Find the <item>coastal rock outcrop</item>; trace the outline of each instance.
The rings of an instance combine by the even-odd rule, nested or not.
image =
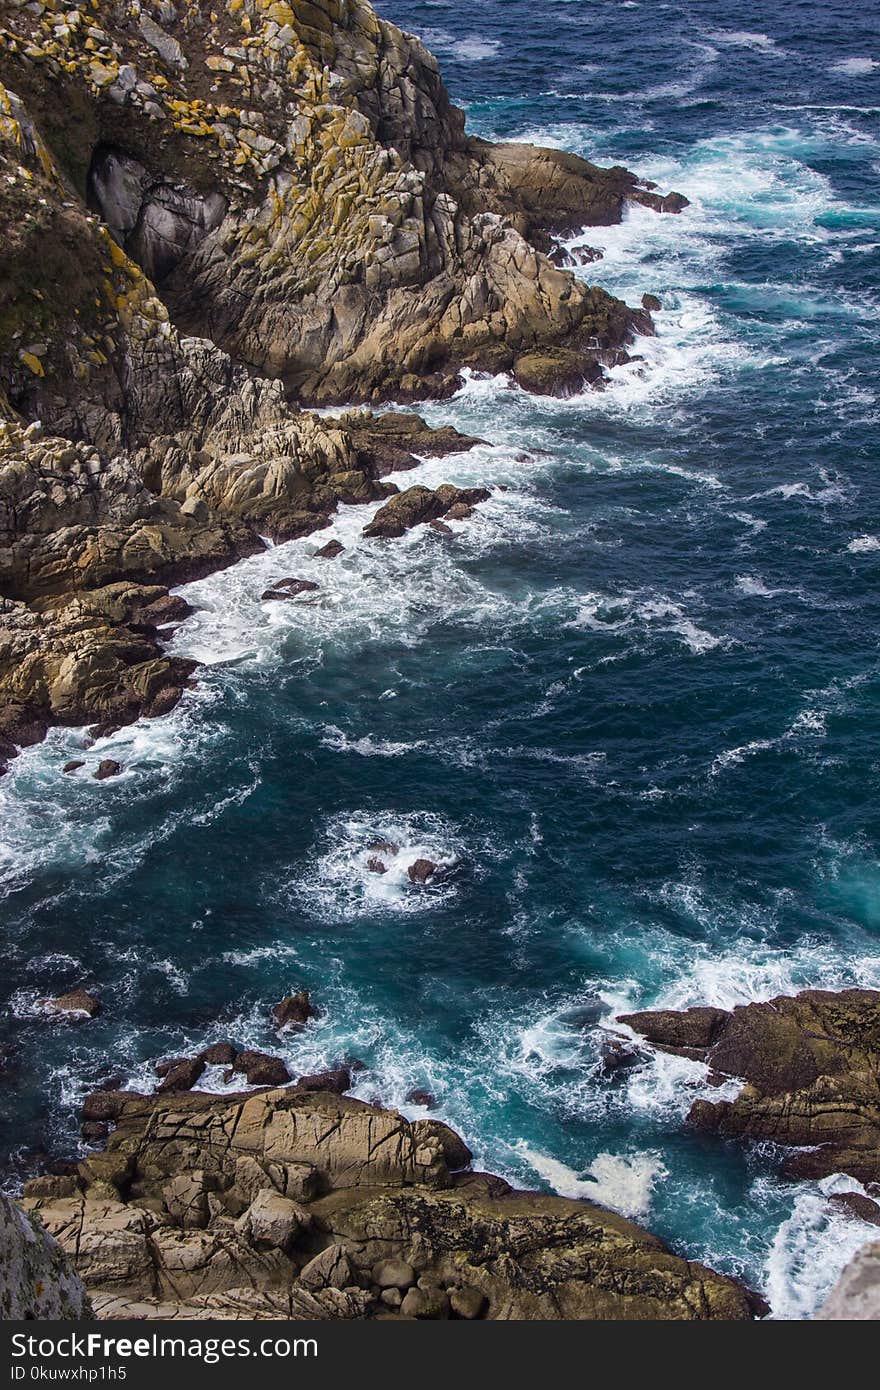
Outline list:
[[[689,1123],[695,1128],[727,1138],[771,1141],[790,1150],[782,1162],[782,1173],[791,1178],[821,1178],[841,1171],[863,1182],[880,1182],[880,991],[853,989],[839,992],[812,990],[726,1011],[706,1008],[625,1015],[620,1019],[660,1049],[703,1060],[717,1077],[742,1080],[745,1084],[735,1100],[697,1100],[690,1110]]]
[[[458,1136],[438,1120],[408,1121],[399,1114],[331,1093],[283,1089],[229,1096],[111,1094],[89,1108],[116,1121],[106,1149],[81,1162],[74,1176],[39,1179],[27,1186],[24,1207],[37,1213],[74,1261],[101,1318],[269,1318],[344,1319],[372,1317],[543,1319],[750,1319],[764,1306],[736,1282],[679,1257],[638,1226],[589,1202],[514,1191],[501,1179],[467,1171],[472,1156]]]
[[[73,1268],[70,1258],[47,1232],[34,1213],[26,1213],[7,1197],[0,1195],[0,1320],[83,1320],[92,1318],[91,1306],[82,1281]]]
[[[363,402],[449,394],[465,368],[518,371],[531,390],[559,390],[559,373],[527,369],[535,354],[566,354],[565,381],[593,380],[624,355],[632,334],[652,332],[650,317],[560,269],[544,254],[555,236],[589,223],[619,220],[629,202],[674,206],[622,169],[603,170],[564,153],[471,140],[424,45],[377,17],[367,0],[234,0],[102,5],[100,16],[41,0],[10,1],[0,21],[0,768],[54,723],[114,726],[171,710],[192,679],[192,667],[166,656],[161,637],[173,618],[166,586],[196,579],[274,542],[306,535],[326,525],[339,503],[383,502],[397,492],[386,476],[428,456],[474,445],[451,429],[433,432],[414,416],[348,414],[335,421],[302,411],[296,403]]]

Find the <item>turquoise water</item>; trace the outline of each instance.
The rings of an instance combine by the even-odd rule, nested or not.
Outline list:
[[[606,1026],[625,1007],[743,1002],[806,986],[880,985],[878,562],[880,558],[876,341],[880,303],[880,31],[868,8],[826,5],[544,3],[538,33],[525,3],[388,3],[380,13],[427,37],[476,133],[539,140],[630,167],[693,200],[681,218],[636,209],[622,226],[584,235],[604,256],[581,273],[636,304],[645,290],[663,299],[657,334],[602,392],[563,402],[532,399],[502,379],[469,380],[459,396],[425,411],[489,441],[471,454],[425,464],[413,480],[492,485],[494,498],[450,539],[422,530],[394,543],[359,539],[370,508],[344,508],[331,532],[283,546],[185,590],[197,609],[174,648],[209,663],[199,689],[168,719],[125,730],[89,753],[123,760],[126,775],[107,784],[58,776],[82,735],[58,730],[0,782],[0,877],[6,958],[0,1040],[18,1046],[19,1071],[0,1091],[10,1182],[40,1148],[74,1151],[77,1099],[109,1071],[144,1085],[154,1058],[226,1036],[278,1051],[265,1011],[290,988],[308,986],[324,1010],[320,1023],[282,1048],[297,1071],[359,1057],[357,1095],[402,1106],[411,1087],[428,1088],[485,1165],[522,1184],[594,1196],[642,1220],[681,1250],[762,1287],[780,1318],[808,1316],[852,1250],[877,1233],[827,1205],[828,1192],[859,1186],[846,1178],[790,1187],[773,1177],[772,1155],[687,1136],[681,1120],[706,1083],[698,1065],[664,1057],[615,1080],[600,1073],[601,1028],[583,1028],[584,1008]],[[106,1002],[101,1019],[73,1030],[47,1026],[35,1000],[76,983],[95,985]],[[291,573],[319,581],[314,603],[262,605],[267,581]],[[404,868],[423,852],[449,869],[427,892],[409,888]],[[402,846],[387,878],[368,873],[369,843],[377,834]],[[334,534],[349,547],[333,564],[311,557]]]

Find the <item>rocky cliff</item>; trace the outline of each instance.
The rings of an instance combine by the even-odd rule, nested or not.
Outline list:
[[[379,20],[364,0],[229,0],[214,7],[194,0],[69,5],[56,0],[2,0],[0,17],[0,765],[53,722],[113,724],[170,710],[193,670],[164,656],[159,634],[177,613],[164,588],[237,560],[272,539],[303,535],[322,526],[339,502],[375,501],[399,491],[386,475],[419,454],[468,444],[364,415],[329,421],[301,411],[299,403],[411,398],[454,390],[462,367],[518,372],[530,390],[577,390],[624,356],[632,334],[652,332],[650,317],[577,280],[548,259],[556,235],[590,223],[619,220],[629,199],[677,212],[685,200],[660,196],[623,169],[604,170],[558,152],[471,140],[422,43]]]
[[[400,1114],[302,1085],[235,1095],[98,1093],[89,1099],[86,1111],[116,1125],[105,1152],[96,1152],[64,1176],[41,1177],[27,1184],[25,1202],[70,1254],[101,1318],[307,1318],[748,1320],[763,1311],[763,1304],[734,1281],[675,1255],[640,1227],[592,1203],[514,1191],[499,1178],[469,1171],[471,1155],[458,1135],[437,1120],[406,1121]]]

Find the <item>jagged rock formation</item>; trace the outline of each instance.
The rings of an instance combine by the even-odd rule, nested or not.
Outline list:
[[[290,1088],[235,1096],[106,1094],[93,1097],[88,1110],[116,1121],[106,1152],[92,1154],[68,1177],[43,1177],[28,1184],[24,1202],[71,1253],[100,1317],[329,1318],[384,1317],[530,1319],[751,1319],[763,1305],[734,1281],[670,1253],[661,1242],[630,1222],[590,1203],[513,1191],[500,1179],[466,1171],[472,1157],[458,1135],[437,1120],[415,1121],[345,1097]]]
[[[841,1171],[863,1182],[880,1182],[880,992],[854,989],[838,992],[812,991],[737,1008],[730,1012],[708,1008],[635,1014],[620,1018],[658,1048],[705,1061],[717,1077],[743,1079],[744,1087],[734,1101],[696,1100],[689,1114],[690,1125],[722,1137],[774,1142],[792,1150],[781,1163],[784,1175],[795,1178],[821,1178]]]
[[[90,1304],[82,1281],[73,1269],[69,1259],[34,1214],[27,1214],[8,1198],[0,1194],[0,1320],[48,1319],[86,1319],[92,1316]]]
[[[650,332],[650,319],[555,268],[539,250],[550,248],[550,234],[619,219],[627,198],[675,211],[685,202],[653,194],[623,169],[604,171],[566,154],[467,139],[462,115],[449,100],[435,61],[418,40],[379,20],[366,0],[229,0],[215,7],[194,1],[104,5],[99,24],[50,0],[36,5],[12,2],[4,38],[7,54],[0,76],[27,105],[68,178],[102,216],[127,254],[158,282],[177,322],[314,401],[348,401],[449,391],[461,366],[512,367],[518,354],[541,345],[567,343],[589,360],[615,360],[634,327]]]
[[[876,1244],[861,1249],[846,1268],[829,1296],[816,1315],[816,1320],[880,1320],[880,1245]]]
[[[469,446],[453,432],[350,415],[336,422],[300,412],[289,398],[361,401],[449,392],[463,366],[512,369],[538,389],[570,391],[622,358],[632,331],[651,332],[650,318],[559,270],[544,254],[554,232],[621,217],[627,199],[678,210],[622,169],[606,171],[556,152],[470,140],[426,49],[377,17],[366,0],[249,0],[107,3],[95,14],[50,0],[5,0],[0,33],[0,766],[53,722],[113,724],[168,712],[192,676],[192,667],[166,658],[149,610],[164,599],[158,587],[198,577],[276,540],[304,535],[324,525],[338,503],[383,500],[398,490],[386,475],[424,455]]]

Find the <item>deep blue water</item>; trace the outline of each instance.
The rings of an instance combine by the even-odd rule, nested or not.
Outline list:
[[[538,140],[632,168],[693,200],[680,219],[636,210],[620,228],[591,230],[582,240],[606,254],[582,273],[636,304],[645,290],[662,297],[657,334],[605,392],[566,402],[536,400],[498,380],[471,380],[459,397],[426,412],[487,438],[491,447],[423,467],[425,480],[496,485],[493,500],[450,541],[423,530],[395,543],[358,542],[365,509],[347,508],[333,529],[350,547],[333,565],[310,558],[326,532],[189,587],[200,612],[180,631],[176,647],[212,663],[198,692],[169,719],[123,732],[88,756],[118,754],[128,770],[116,783],[58,776],[80,735],[57,732],[0,783],[0,870],[7,955],[0,1037],[21,1045],[21,1074],[0,1093],[6,1153],[73,1146],[75,1100],[109,1069],[143,1084],[155,1057],[229,1035],[277,1051],[265,1012],[287,989],[309,986],[325,1012],[318,1026],[284,1045],[292,1067],[308,1071],[352,1054],[367,1063],[356,1093],[399,1105],[413,1085],[429,1088],[487,1166],[525,1184],[596,1196],[641,1219],[683,1251],[762,1286],[780,1317],[807,1316],[852,1250],[877,1230],[845,1219],[825,1198],[851,1180],[790,1186],[775,1179],[769,1155],[688,1137],[681,1121],[705,1083],[699,1066],[666,1058],[614,1082],[599,1074],[600,1033],[578,1029],[569,1011],[595,996],[608,1012],[658,1003],[727,1005],[809,985],[880,984],[880,890],[878,780],[880,498],[875,344],[880,313],[880,23],[870,5],[765,4],[385,0],[380,13],[427,38],[476,134]],[[49,1026],[34,1000],[76,982],[96,985],[107,1004],[101,1020],[72,1030]],[[288,573],[316,576],[323,587],[312,605],[261,605],[267,579]],[[404,870],[421,848],[450,869],[427,893],[408,889]],[[402,852],[384,880],[365,870],[375,834],[398,841]]]

